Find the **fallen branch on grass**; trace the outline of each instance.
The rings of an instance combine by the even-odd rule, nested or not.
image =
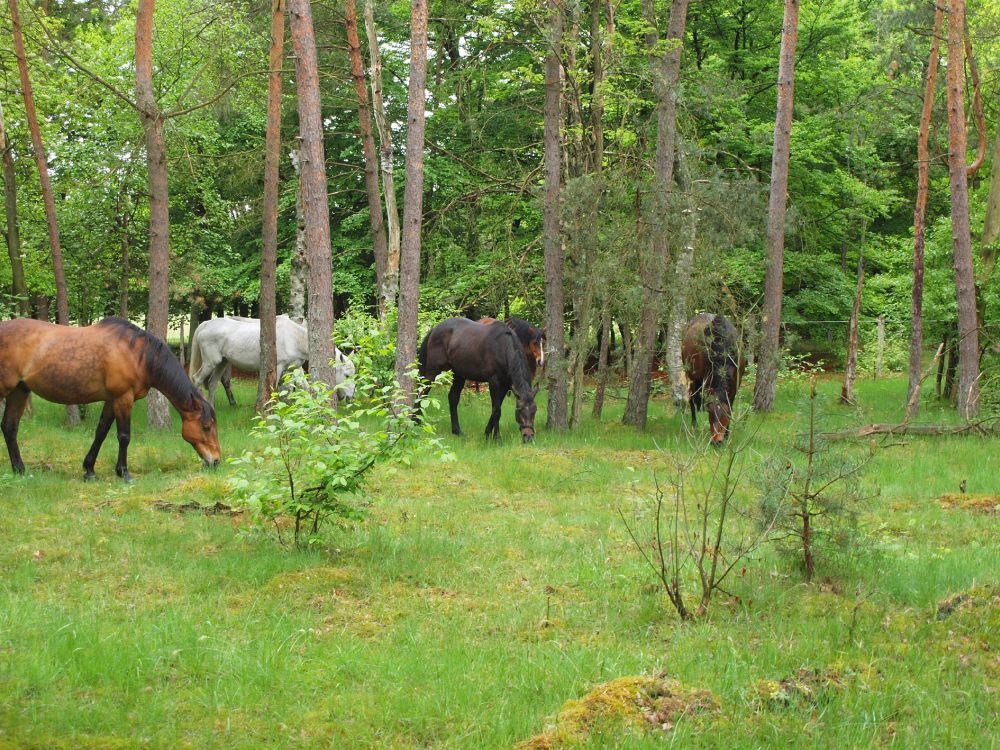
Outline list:
[[[876,423],[834,432],[820,433],[820,437],[830,441],[865,437],[884,434],[889,435],[941,435],[948,436],[969,434],[981,436],[991,436],[1000,435],[1000,427],[994,423],[988,423],[980,421],[967,423],[962,425],[911,425],[906,423],[896,424]]]

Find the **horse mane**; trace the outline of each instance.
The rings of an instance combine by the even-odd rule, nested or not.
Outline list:
[[[533,399],[533,391],[531,383],[531,378],[522,349],[518,342],[518,336],[511,327],[499,327],[498,336],[512,344],[505,349],[505,365],[511,378],[512,387],[519,398],[528,398]]]
[[[542,331],[531,324],[527,321],[516,317],[506,318],[504,322],[509,328],[513,330],[522,344],[527,345],[536,339],[541,339],[543,336]]]
[[[129,339],[129,346],[134,350],[139,347],[137,353],[143,363],[150,378],[150,384],[162,392],[175,407],[189,403],[193,400],[201,403],[203,423],[207,424],[210,419],[214,419],[214,409],[197,390],[173,353],[163,340],[123,318],[117,317],[109,317],[100,321],[97,325],[114,331],[120,336]]]
[[[732,323],[722,315],[716,315],[706,328],[705,337],[708,344],[708,351],[710,367],[710,377],[709,388],[721,398],[724,393],[729,400],[730,386],[736,384],[732,382],[738,367],[737,362],[738,350],[736,330]],[[732,364],[733,370],[729,370]]]

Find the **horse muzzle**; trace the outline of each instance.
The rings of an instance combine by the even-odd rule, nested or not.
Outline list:
[[[535,434],[533,429],[522,429],[521,432],[522,442],[527,443],[534,442]]]
[[[202,457],[204,468],[216,469],[220,463],[220,459],[216,458],[206,458]]]

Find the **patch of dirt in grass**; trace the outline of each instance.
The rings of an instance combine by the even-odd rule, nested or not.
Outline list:
[[[944,509],[953,509],[994,515],[1000,512],[1000,496],[988,494],[945,493],[939,497],[938,502]]]
[[[340,590],[348,588],[355,580],[355,573],[349,567],[318,566],[280,573],[271,578],[263,587],[262,592],[270,595],[289,594],[305,597],[318,594],[335,594]]]
[[[831,667],[825,669],[801,668],[794,674],[779,680],[760,680],[753,687],[751,693],[751,704],[758,710],[772,710],[804,703],[815,704],[831,693],[843,691],[853,673]]]
[[[669,732],[682,717],[717,713],[721,704],[710,691],[690,687],[664,677],[628,676],[599,685],[582,698],[566,702],[550,727],[543,732],[517,745],[518,750],[555,750],[577,746],[593,733],[617,728],[636,727],[656,728]]]

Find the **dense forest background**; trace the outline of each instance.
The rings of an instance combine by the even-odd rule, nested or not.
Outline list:
[[[861,370],[874,368],[875,319],[885,316],[887,368],[905,370],[909,343],[917,137],[934,7],[918,0],[803,0],[800,11],[786,232],[783,320],[786,346],[839,365],[843,356],[860,255],[866,272],[861,311]],[[544,310],[542,234],[542,138],[547,9],[540,1],[442,0],[430,2],[420,303],[422,328],[447,314],[518,315],[541,323]],[[174,325],[190,316],[258,311],[270,2],[159,0],[156,9],[153,49],[156,97],[164,113],[170,193],[170,305]],[[84,324],[120,311],[141,322],[147,299],[148,193],[142,126],[134,108],[112,91],[133,92],[135,3],[55,0],[21,5],[25,42],[56,197],[72,320]],[[677,96],[678,151],[687,181],[672,196],[671,226],[661,227],[673,255],[690,236],[696,251],[687,307],[752,316],[761,305],[765,265],[764,243],[783,8],[779,2],[702,0],[690,5]],[[649,30],[639,0],[566,3],[562,54],[563,232],[568,331],[588,340],[595,357],[602,310],[613,320],[616,340],[636,329],[641,303],[638,269],[656,145],[655,97],[644,36]],[[356,94],[345,29],[344,2],[313,2],[324,120],[336,316],[376,315],[378,299]],[[0,91],[10,163],[7,201],[16,187],[16,218],[31,314],[54,318],[55,289],[43,207],[20,91],[9,16],[0,21]],[[949,211],[946,91],[939,85],[931,130],[925,321],[928,348],[955,329],[957,319]],[[396,199],[402,212],[411,4],[381,1],[374,4],[386,118],[392,136]],[[294,62],[286,56],[278,222],[278,312],[288,310],[297,222],[297,177],[291,157],[298,139]],[[970,100],[969,157],[994,131],[1000,103],[1000,4],[977,0],[968,5],[969,35],[979,71],[988,132],[976,132]],[[981,238],[993,159],[970,180],[971,219],[984,347],[994,343],[1000,302]],[[10,262],[0,263],[0,312],[15,313]],[[670,3],[656,4],[659,26],[666,29]],[[598,169],[588,162],[599,139],[603,153]],[[361,46],[367,69],[370,50],[361,18]],[[683,221],[694,212],[698,231],[687,233]]]

